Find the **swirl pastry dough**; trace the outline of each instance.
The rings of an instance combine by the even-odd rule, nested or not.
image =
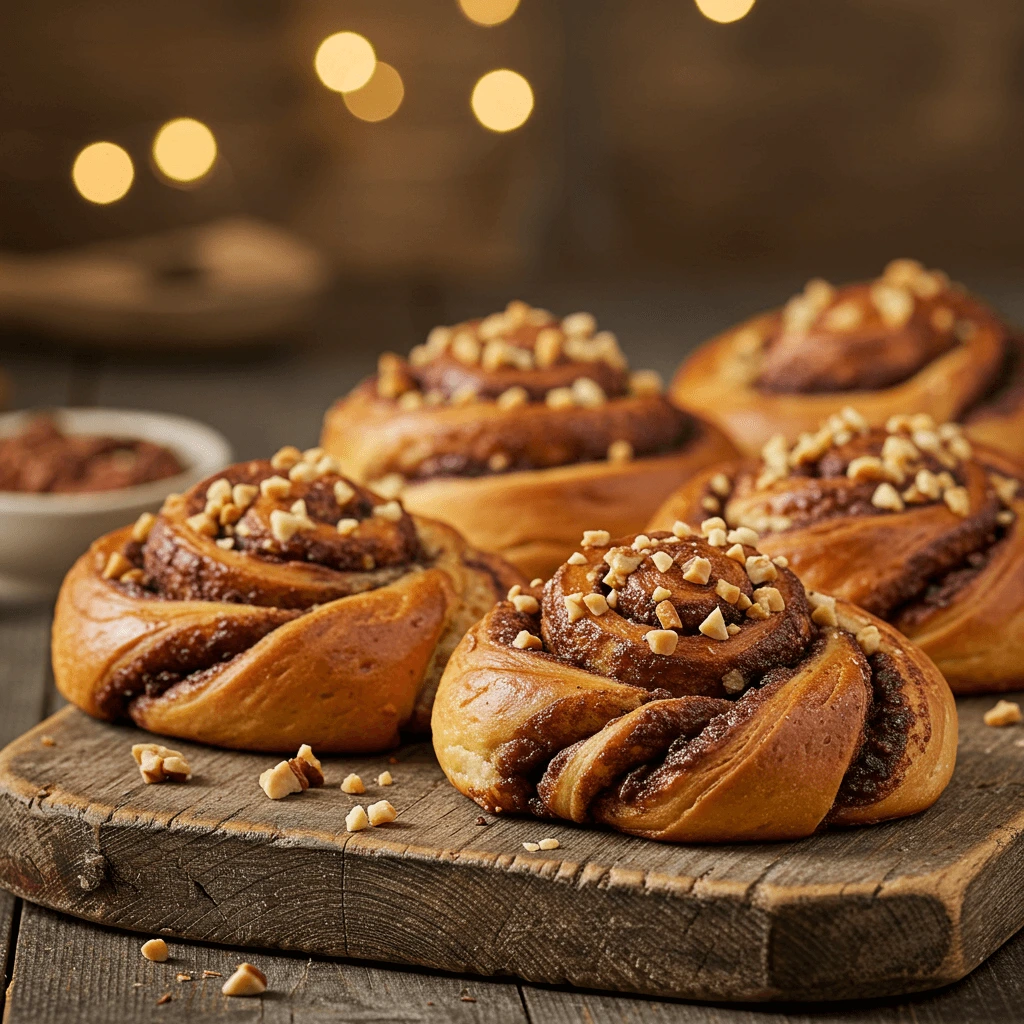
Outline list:
[[[971,436],[1014,455],[1024,456],[1024,353],[1021,342],[989,308],[938,271],[927,271],[914,260],[893,260],[878,280],[837,287],[815,278],[782,309],[759,315],[711,340],[683,363],[672,382],[671,397],[681,406],[718,424],[746,454],[755,455],[773,435],[813,432],[821,421],[849,403],[858,409],[872,426],[882,426],[892,414],[924,412],[939,420],[966,420]]]
[[[439,326],[406,360],[389,353],[381,358],[378,373],[336,404],[326,415],[322,443],[349,475],[384,494],[400,495],[410,511],[451,522],[476,546],[501,553],[529,575],[548,574],[569,554],[582,527],[598,517],[619,533],[639,528],[680,479],[735,450],[719,430],[673,407],[663,396],[657,375],[648,370],[631,374],[613,334],[598,330],[591,314],[576,313],[559,321],[549,312],[513,301],[504,312],[448,328]]]
[[[599,823],[649,838],[688,842],[781,839],[804,837],[822,826],[862,824],[908,815],[932,805],[954,769],[957,727],[953,697],[933,663],[892,627],[850,604],[821,595],[808,595],[793,572],[759,552],[749,530],[730,531],[714,516],[696,534],[681,521],[668,530],[612,541],[604,531],[589,532],[580,548],[542,588],[514,589],[460,642],[442,678],[433,710],[434,746],[441,766],[454,786],[492,813],[517,812]]]
[[[730,527],[746,526],[760,533],[760,547],[770,554],[785,556],[807,586],[848,600],[891,622],[925,651],[941,669],[955,692],[963,693],[1013,689],[1024,684],[1024,532],[1021,527],[1024,469],[1004,455],[969,442],[957,424],[936,425],[928,415],[892,416],[884,428],[871,429],[854,410],[846,410],[789,446],[781,436],[766,444],[761,460],[721,465],[697,475],[670,498],[651,522],[656,527],[703,509],[719,509]]]
[[[145,515],[136,524],[101,537],[68,573],[57,602],[52,643],[55,681],[66,698],[93,716],[109,720],[127,717],[152,732],[233,748],[287,752],[306,742],[326,752],[374,752],[397,744],[400,730],[426,729],[435,687],[448,656],[465,631],[520,576],[500,559],[473,551],[450,526],[408,515],[396,500],[386,501],[339,475],[335,461],[315,448],[304,453],[286,447],[271,460],[238,463],[183,495],[170,495],[158,516]]]

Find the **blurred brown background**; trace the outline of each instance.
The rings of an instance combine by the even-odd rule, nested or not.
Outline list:
[[[729,25],[711,22],[688,0],[524,0],[510,20],[489,28],[470,23],[453,0],[107,0],[92,3],[41,0],[4,6],[0,19],[0,248],[31,251],[198,222],[223,213],[247,212],[290,227],[325,250],[342,279],[415,279],[443,287],[606,277],[710,282],[742,276],[873,273],[892,255],[914,255],[964,278],[1001,276],[1024,265],[1024,194],[1020,187],[1024,110],[1024,5],[1017,0],[758,0],[747,16]],[[395,115],[379,123],[359,122],[313,73],[312,56],[322,38],[341,29],[361,32],[402,76],[406,97]],[[213,129],[219,160],[209,177],[192,189],[169,188],[150,171],[146,156],[159,124],[176,116],[196,117]],[[479,75],[499,66],[517,69],[533,85],[536,107],[523,127],[504,135],[484,130],[470,111],[469,94]],[[116,142],[132,154],[137,178],[124,199],[103,207],[87,203],[71,188],[70,165],[80,148],[100,138]]]

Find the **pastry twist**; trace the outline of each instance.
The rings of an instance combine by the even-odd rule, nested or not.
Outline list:
[[[990,308],[937,271],[927,271],[913,259],[892,261],[878,280],[838,287],[816,278],[782,308],[753,318],[710,341],[683,363],[672,382],[671,394],[677,404],[717,423],[745,453],[753,455],[776,433],[795,438],[802,431],[813,432],[821,421],[847,404],[855,406],[872,426],[882,426],[891,414],[928,412],[939,421],[968,419],[979,440],[1024,457],[1024,363],[1020,342]]]
[[[804,837],[822,826],[870,823],[918,812],[934,802],[951,776],[956,752],[956,715],[951,693],[933,663],[893,628],[847,603],[807,593],[794,573],[755,548],[750,530],[730,531],[714,517],[697,534],[680,521],[673,530],[612,540],[596,530],[542,588],[514,589],[460,642],[442,678],[432,714],[434,745],[441,766],[454,786],[492,813],[514,812],[603,824],[648,838],[689,842],[780,839]]]
[[[613,334],[598,330],[590,314],[574,314],[559,321],[550,313],[513,301],[504,312],[448,328],[438,328],[405,360],[393,354],[382,355],[377,373],[326,413],[322,443],[350,476],[386,494],[400,495],[410,511],[450,521],[476,546],[501,553],[530,575],[549,574],[569,553],[583,525],[599,517],[616,531],[638,530],[679,479],[734,450],[720,431],[672,406],[662,394],[658,375],[646,370],[631,374]]]
[[[958,424],[936,424],[928,415],[892,416],[884,428],[869,429],[858,413],[848,409],[790,446],[780,437],[766,444],[761,460],[727,464],[701,472],[669,498],[651,522],[656,527],[707,509],[720,510],[730,527],[746,526],[760,534],[760,547],[771,555],[783,555],[808,587],[848,600],[891,622],[925,651],[944,673],[955,693],[1013,689],[1024,684],[1024,672],[1019,653],[1024,646],[1024,486],[1024,468],[1004,455],[968,441]]]
[[[497,558],[476,553],[450,526],[409,516],[396,501],[386,501],[339,475],[335,462],[318,450],[283,449],[270,461],[240,462],[182,495],[170,495],[158,516],[145,515],[135,524],[100,538],[69,572],[58,598],[53,631],[53,663],[57,687],[71,701],[94,717],[112,720],[128,717],[141,727],[162,734],[233,748],[288,751],[305,742],[324,752],[378,751],[397,744],[400,730],[426,728],[436,683],[457,640],[519,575]]]

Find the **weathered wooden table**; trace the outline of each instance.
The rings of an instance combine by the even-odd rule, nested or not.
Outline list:
[[[237,1021],[439,1021],[578,1022],[645,1021],[765,1024],[820,1021],[877,1022],[1002,1022],[1024,1018],[1024,933],[1013,939],[965,980],[948,989],[901,1000],[809,1006],[727,1007],[679,1003],[537,986],[516,981],[453,976],[353,961],[316,959],[175,941],[172,962],[152,965],[139,957],[139,936],[81,922],[22,902],[0,890],[0,999],[6,1024],[230,1020]],[[380,349],[407,349],[432,323],[490,310],[498,298],[477,295],[444,302],[431,289],[394,288],[337,295],[311,345],[266,353],[230,353],[202,360],[177,354],[108,357],[70,353],[11,338],[0,347],[0,362],[14,379],[16,406],[97,405],[158,409],[198,417],[227,434],[239,458],[256,457],[284,443],[313,444],[325,406],[371,369]],[[717,294],[660,290],[619,296],[604,289],[523,296],[556,309],[589,308],[618,333],[635,363],[670,372],[684,350],[737,317],[787,293],[783,286]],[[48,668],[49,609],[0,612],[0,746],[5,744],[60,706]],[[228,974],[242,958],[255,963],[267,974],[271,990],[259,1000],[226,999],[217,977],[201,980],[204,969]],[[994,293],[993,298],[1020,321],[1024,296]],[[195,980],[176,982],[178,971]]]

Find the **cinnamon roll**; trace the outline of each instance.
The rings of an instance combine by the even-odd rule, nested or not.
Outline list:
[[[966,420],[969,434],[1009,453],[1024,456],[1024,358],[1020,341],[990,308],[936,270],[929,271],[913,260],[901,259],[891,262],[878,280],[836,287],[818,278],[809,282],[802,293],[790,299],[782,309],[758,315],[711,340],[682,364],[671,385],[671,396],[677,404],[718,424],[745,453],[753,455],[776,433],[791,437],[805,431],[813,432],[821,421],[845,405],[854,405],[872,426],[882,426],[892,414],[929,413],[938,421]]]
[[[956,693],[1008,690],[1024,685],[1024,533],[1020,524],[1024,506],[1024,467],[1000,453],[969,441],[958,424],[937,424],[926,414],[892,416],[883,428],[871,428],[858,413],[849,408],[790,445],[780,436],[766,443],[760,459],[721,465],[700,473],[670,497],[651,523],[656,527],[705,509],[720,510],[729,527],[756,530],[762,550],[785,558],[807,586],[854,603],[892,623],[935,661]]]
[[[336,462],[319,449],[284,448],[271,459],[239,463],[181,495],[169,495],[160,513],[100,538],[69,572],[57,600],[52,641],[55,680],[63,696],[91,715],[106,720],[130,719],[151,732],[233,748],[287,752],[306,742],[324,752],[371,752],[396,745],[401,731],[426,729],[439,674],[460,637],[520,575],[497,557],[475,552],[450,526],[409,515],[396,500],[385,500],[339,474]]]
[[[441,766],[454,786],[492,813],[512,812],[598,823],[654,839],[690,842],[803,838],[823,826],[873,823],[922,811],[938,798],[953,771],[958,730],[951,691],[931,661],[892,627],[848,603],[806,592],[794,573],[758,550],[748,529],[731,531],[715,516],[695,531],[680,520],[670,530],[612,540],[606,531],[589,531],[573,555],[542,588],[515,588],[459,644],[442,677],[433,712],[434,747]]]
[[[478,547],[498,552],[530,575],[548,574],[569,554],[582,526],[598,517],[618,532],[639,528],[680,479],[735,450],[719,430],[673,407],[663,395],[658,375],[649,370],[631,373],[613,334],[599,330],[591,314],[577,313],[558,321],[550,312],[512,301],[504,312],[451,327],[439,327],[405,359],[391,353],[381,357],[378,373],[336,404],[326,415],[322,443],[349,476],[386,494],[399,495],[412,512],[449,521]]]

